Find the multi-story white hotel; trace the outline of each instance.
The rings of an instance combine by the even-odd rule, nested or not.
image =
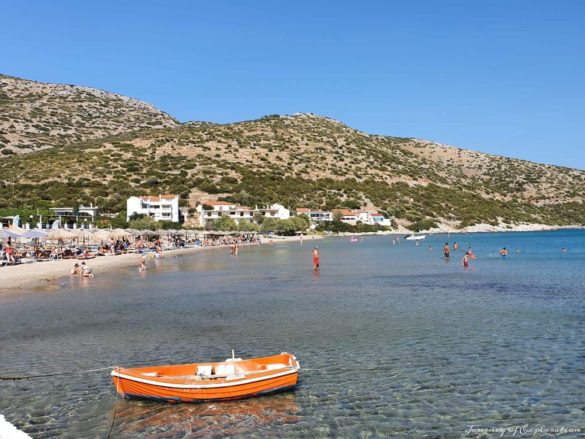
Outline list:
[[[178,195],[168,195],[131,197],[127,199],[127,221],[134,213],[147,215],[157,221],[168,221],[179,222],[179,199]]]
[[[220,201],[204,200],[195,208],[199,215],[199,220],[200,226],[205,227],[208,223],[216,221],[222,216],[225,215],[233,219],[238,224],[242,221],[247,221],[252,222],[256,213],[258,213],[268,218],[287,219],[290,217],[290,211],[280,204],[274,204],[265,208],[258,208],[252,209],[246,206],[240,206],[231,202]]]

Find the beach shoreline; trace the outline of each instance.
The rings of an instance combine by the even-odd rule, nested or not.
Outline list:
[[[138,269],[140,258],[145,254],[133,253],[124,253],[126,254],[102,256],[87,260],[73,259],[63,259],[51,261],[36,262],[4,267],[0,268],[0,294],[13,292],[30,291],[51,291],[59,288],[59,280],[70,277],[69,272],[75,263],[86,262],[92,269],[95,276],[102,276],[107,269]],[[200,246],[166,250],[162,253],[164,258],[188,255],[209,250],[226,249],[231,245],[216,245],[214,246]],[[302,241],[298,235],[290,237],[271,237],[261,238],[260,244],[240,244],[241,248],[259,245],[282,244]],[[305,236],[302,240],[307,241],[323,238],[319,236]]]

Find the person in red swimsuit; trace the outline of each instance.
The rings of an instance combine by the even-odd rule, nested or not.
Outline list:
[[[319,250],[317,245],[312,251],[313,261],[313,268],[314,270],[318,270],[320,266],[320,255]]]

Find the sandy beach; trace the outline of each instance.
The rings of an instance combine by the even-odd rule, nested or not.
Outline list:
[[[37,262],[4,267],[0,268],[0,293],[28,290],[40,290],[44,291],[48,289],[57,288],[57,280],[63,277],[70,276],[69,272],[75,263],[81,264],[82,260],[72,259]],[[95,276],[100,276],[114,269],[137,269],[142,255],[134,253],[98,257],[85,261],[92,269]],[[201,252],[228,248],[227,244],[218,246],[195,247],[167,250],[163,254],[163,258],[176,257]],[[281,244],[301,241],[299,236],[290,237],[271,237],[261,238],[261,245]],[[321,239],[320,236],[304,237],[304,242]],[[241,247],[259,245],[257,244],[240,244]]]

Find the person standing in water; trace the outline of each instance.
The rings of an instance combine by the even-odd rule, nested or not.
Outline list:
[[[312,251],[313,261],[313,268],[314,270],[318,270],[320,266],[320,255],[319,250],[317,245]]]
[[[444,257],[445,259],[449,259],[450,257],[450,251],[449,244],[450,243],[446,242],[443,248],[444,253]]]
[[[457,242],[454,242],[453,245],[453,250],[454,252],[458,252],[459,250],[459,246]]]
[[[467,269],[469,268],[469,257],[467,253],[465,253],[462,259],[462,263],[464,268]]]
[[[499,251],[500,256],[504,259],[508,256],[508,251],[506,247],[501,248]]]
[[[147,269],[146,264],[146,258],[145,256],[141,256],[139,264],[139,271],[141,272],[146,270]]]

